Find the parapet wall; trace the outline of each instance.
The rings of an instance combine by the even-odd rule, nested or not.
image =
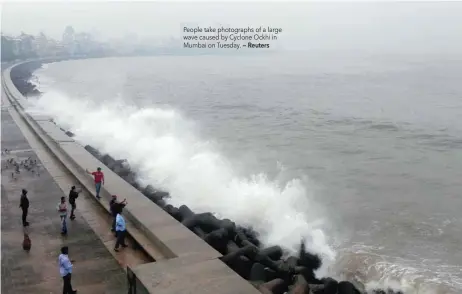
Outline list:
[[[102,199],[99,203],[107,210],[111,194],[116,194],[127,199],[129,205],[123,210],[132,227],[127,226],[128,233],[132,234],[131,229],[142,231],[151,244],[145,245],[155,247],[160,254],[154,257],[157,261],[132,268],[128,272],[136,274],[137,284],[137,293],[173,293],[254,294],[260,293],[252,285],[238,275],[219,259],[222,255],[193,233],[158,206],[108,168],[103,167],[106,180],[101,193]],[[2,76],[2,84],[9,99],[29,126],[47,147],[63,164],[88,191],[94,191],[92,178],[86,174],[85,169],[92,170],[103,164],[87,151],[84,147],[69,136],[46,116],[27,113],[28,101],[15,86],[11,79],[11,69],[18,64],[5,70]]]

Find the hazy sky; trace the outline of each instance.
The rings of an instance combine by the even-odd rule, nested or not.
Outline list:
[[[134,32],[141,36],[163,36],[167,35],[180,36],[182,23],[195,23],[202,25],[222,23],[237,26],[247,25],[254,26],[264,25],[283,27],[284,42],[291,40],[287,46],[302,44],[306,47],[317,49],[358,49],[450,52],[455,53],[462,52],[462,2],[409,2],[405,3],[391,2],[360,2],[354,3],[344,2],[312,2],[274,3],[256,2],[252,3],[232,2],[132,2],[69,2],[63,3],[8,3],[2,5],[2,32],[16,34],[22,31],[35,34],[42,31],[55,38],[61,38],[65,25],[72,25],[76,31],[99,32],[102,37],[115,37]]]

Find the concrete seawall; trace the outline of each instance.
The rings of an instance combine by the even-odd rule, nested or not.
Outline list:
[[[108,168],[104,168],[106,181],[101,193],[102,199],[99,203],[108,211],[110,195],[117,194],[127,199],[129,204],[124,210],[128,221],[127,228],[128,232],[150,256],[157,261],[128,269],[128,273],[135,276],[133,280],[136,284],[130,293],[194,293],[233,294],[238,293],[247,294],[260,293],[252,285],[238,275],[219,259],[222,255],[129,184]],[[29,105],[27,100],[14,85],[11,79],[12,66],[4,71],[2,78],[2,83],[9,99],[33,132],[43,141],[49,150],[76,178],[87,191],[94,191],[92,178],[85,173],[86,169],[92,170],[103,164],[92,155],[80,144],[70,137],[61,129],[51,121],[50,117],[25,112]],[[46,58],[43,62],[52,61]]]

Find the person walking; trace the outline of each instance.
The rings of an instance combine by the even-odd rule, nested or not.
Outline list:
[[[124,217],[122,215],[122,210],[121,206],[117,205],[116,208],[117,215],[116,218],[116,242],[114,250],[117,252],[120,250],[118,249],[120,245],[124,248],[128,246],[125,244],[126,226]]]
[[[61,230],[61,234],[65,235],[66,233],[67,235],[67,225],[66,221],[67,215],[67,206],[65,197],[63,196],[61,199],[60,203],[58,203],[57,209],[59,213],[61,220],[62,225]]]
[[[69,202],[71,206],[71,212],[70,219],[72,220],[76,219],[75,218],[74,212],[76,208],[76,199],[78,198],[79,194],[80,191],[77,191],[75,186],[72,186],[70,191],[69,194]]]
[[[110,202],[110,210],[113,218],[111,231],[115,233],[116,232],[115,227],[116,229],[116,219],[119,209],[119,207],[121,211],[127,204],[127,202],[125,198],[122,202],[117,202],[117,195],[112,195],[112,198]]]
[[[104,173],[102,172],[100,167],[98,167],[96,172],[91,172],[87,170],[86,171],[88,174],[93,175],[95,184],[96,192],[96,198],[99,199],[101,198],[99,194],[100,193],[101,185],[104,185]]]
[[[22,222],[24,227],[29,226],[29,222],[27,222],[28,211],[29,205],[29,199],[28,201],[27,195],[28,191],[24,189],[22,189],[22,192],[20,200],[20,204],[19,206],[22,210]]]
[[[61,248],[61,254],[60,254],[58,259],[60,274],[63,279],[63,294],[75,294],[78,292],[77,291],[73,289],[71,282],[72,270],[73,266],[72,262],[69,258],[68,253],[68,248],[69,247],[65,246]]]

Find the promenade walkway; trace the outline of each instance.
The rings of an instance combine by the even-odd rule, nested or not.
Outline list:
[[[60,276],[57,261],[61,246],[65,245],[69,246],[69,256],[75,260],[72,282],[79,294],[109,293],[115,294],[127,292],[125,266],[142,264],[150,261],[141,251],[136,251],[129,248],[119,253],[113,253],[114,238],[110,232],[110,218],[99,211],[97,207],[87,195],[81,195],[77,200],[76,220],[72,221],[68,220],[68,236],[64,237],[60,235],[60,220],[56,210],[56,206],[61,196],[67,196],[68,190],[72,184],[71,177],[56,165],[54,161],[38,142],[37,138],[31,138],[18,127],[17,113],[8,111],[9,104],[2,89],[1,134],[2,148],[11,150],[10,154],[2,155],[1,168],[1,293],[46,294],[62,293],[62,280]],[[23,231],[19,201],[22,187],[27,189],[30,203],[28,220],[30,224],[28,230],[33,245],[29,254],[22,249]],[[6,168],[6,160],[13,158],[18,162],[29,158],[37,160],[38,166],[33,172],[22,169],[16,179],[12,178],[13,167]]]

